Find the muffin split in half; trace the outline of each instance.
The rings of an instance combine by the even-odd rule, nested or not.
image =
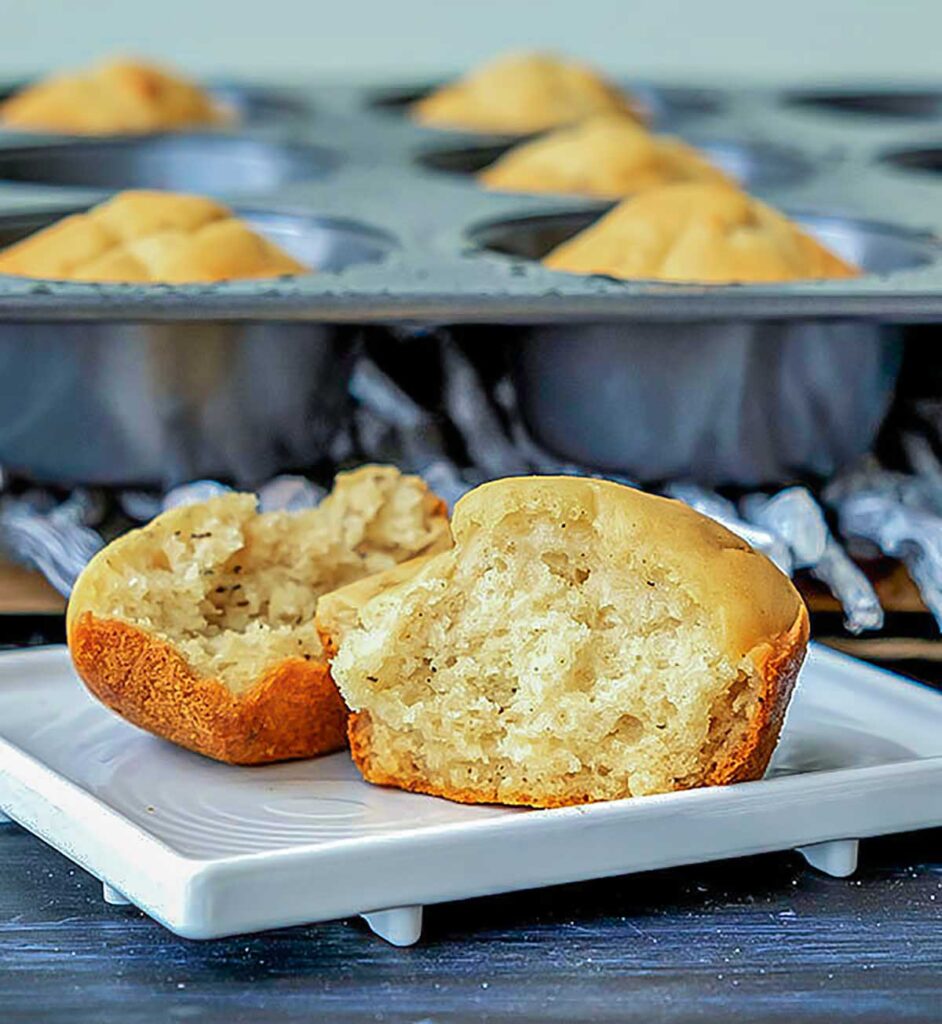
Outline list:
[[[477,489],[458,504],[453,521],[456,548],[338,591],[320,602],[318,624],[334,654],[332,673],[353,714],[349,728],[353,756],[367,780],[469,802],[493,802],[548,807],[733,782],[760,777],[772,753],[807,641],[808,615],[790,580],[738,538],[684,505],[607,482],[574,478],[524,478],[499,481]]]

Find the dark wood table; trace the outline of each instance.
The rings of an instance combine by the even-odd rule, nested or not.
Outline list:
[[[0,828],[0,1022],[125,1024],[186,1021],[214,1024],[374,1021],[443,1022],[500,1019],[555,1021],[736,1021],[829,1022],[847,1019],[877,1023],[942,1021],[942,829],[863,842],[858,874],[839,881],[814,872],[794,853],[776,854],[427,908],[424,936],[418,947],[397,950],[373,936],[358,919],[202,943],[179,939],[132,908],[105,905],[99,882],[14,824]],[[0,640],[17,643],[61,637],[59,616],[0,616]]]

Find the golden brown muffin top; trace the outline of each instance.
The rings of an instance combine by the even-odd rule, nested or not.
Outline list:
[[[222,204],[200,196],[151,191],[127,191],[84,213],[68,216],[0,252],[0,273],[34,278],[96,282],[161,283],[201,283],[243,278],[269,278],[310,272],[308,268],[256,232]]]
[[[681,181],[700,180],[730,183],[726,175],[695,148],[674,137],[654,135],[632,118],[621,113],[602,113],[575,125],[560,128],[537,139],[516,145],[478,175],[478,179],[485,187],[499,191],[568,194],[605,198],[618,198],[654,186]]]
[[[642,115],[637,103],[586,65],[553,54],[526,52],[502,55],[454,82],[441,87],[412,106],[412,116],[422,124],[477,132],[507,134],[528,134],[571,123],[603,111],[618,112],[641,119]]]
[[[542,262],[551,269],[586,275],[600,274],[623,279],[650,279],[707,283],[774,282],[854,277],[861,271],[835,254],[778,211],[731,185],[699,182],[667,185],[651,189],[625,200],[598,221],[548,254]]]
[[[86,69],[53,75],[27,86],[0,106],[0,121],[5,127],[30,131],[43,131],[93,135],[154,132],[187,127],[215,125],[230,119],[231,115],[200,87],[178,75],[151,63],[117,57]]]
[[[791,581],[770,560],[727,529],[683,503],[610,481],[581,477],[514,477],[489,482],[468,493],[456,504],[451,522],[456,552],[460,552],[477,530],[487,534],[506,517],[517,513],[527,518],[543,513],[568,523],[587,522],[594,526],[599,542],[617,558],[619,551],[655,548],[659,565],[667,569],[697,603],[711,612],[723,646],[731,657],[740,658],[790,630],[802,613],[802,600]],[[458,557],[447,553],[441,559]]]
[[[601,546],[617,563],[626,551],[654,550],[658,564],[704,609],[708,609],[721,646],[733,661],[764,649],[772,638],[787,633],[804,614],[802,599],[791,581],[768,558],[721,525],[683,503],[609,481],[583,477],[547,476],[506,478],[485,483],[466,494],[456,503],[451,522],[455,548],[432,556],[425,555],[326,595],[318,605],[317,620],[323,634],[330,634],[335,647],[356,623],[359,610],[379,595],[388,593],[393,600],[399,586],[407,588],[416,579],[435,579],[448,572],[478,534],[486,538],[506,519],[518,517],[523,524],[545,516],[567,524],[591,524]]]

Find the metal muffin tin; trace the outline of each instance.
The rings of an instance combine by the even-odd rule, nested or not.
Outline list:
[[[156,484],[165,486],[199,476],[218,476],[254,485],[283,469],[308,466],[321,459],[342,426],[349,402],[347,386],[360,332],[354,325],[269,321],[243,323],[207,320],[166,323],[130,322],[0,323],[0,461],[8,471],[44,481],[109,485]],[[381,261],[395,243],[387,234],[344,219],[259,212],[237,206],[238,214],[301,261],[335,274],[353,264]],[[52,218],[27,214],[9,220],[1,245],[44,226]]]
[[[217,133],[101,141],[0,134],[0,232],[22,212],[52,212],[94,202],[115,188],[159,185],[212,191],[261,210],[351,219],[396,239],[384,262],[273,282],[174,287],[99,286],[0,279],[0,315],[7,319],[302,319],[337,322],[544,322],[637,319],[687,320],[852,317],[897,321],[942,316],[942,176],[906,166],[906,151],[930,151],[934,140],[924,117],[840,115],[779,91],[628,85],[650,106],[657,130],[674,131],[714,150],[728,168],[745,170],[749,188],[787,211],[807,213],[835,246],[853,259],[868,254],[874,272],[852,281],[713,287],[624,282],[552,272],[522,255],[528,243],[486,248],[497,224],[525,235],[526,219],[598,210],[598,204],[573,198],[495,194],[479,189],[471,176],[436,170],[450,153],[507,141],[421,127],[408,120],[406,105],[421,91],[325,86],[303,89],[219,88],[247,117]],[[942,115],[936,137],[942,152]]]
[[[521,325],[503,335],[512,351],[521,409],[537,437],[565,457],[646,477],[697,473],[689,441],[651,433],[649,418],[625,406],[625,394],[644,387],[571,390],[587,360],[600,380],[617,380],[639,364],[631,346],[659,346],[669,364],[673,345],[695,338],[715,347],[719,331],[757,346],[825,346],[828,359],[807,362],[807,384],[832,383],[847,394],[848,416],[810,421],[799,455],[775,433],[794,429],[788,422],[764,424],[772,434],[757,444],[769,457],[739,458],[758,426],[729,434],[731,447],[704,472],[707,478],[749,483],[801,472],[829,472],[870,444],[893,386],[900,324],[942,318],[942,94],[892,88],[794,92],[627,84],[650,109],[656,130],[675,132],[703,148],[753,192],[787,211],[867,273],[854,280],[712,287],[567,275],[542,268],[538,257],[603,213],[605,206],[581,198],[492,194],[477,187],[472,172],[506,148],[509,140],[420,127],[409,120],[406,108],[423,90],[329,86],[289,89],[219,86],[216,91],[241,117],[218,131],[103,140],[0,133],[0,244],[127,187],[164,187],[216,194],[252,215],[259,227],[317,268],[317,273],[278,280],[178,286],[97,285],[0,277],[0,356],[5,350],[0,417],[0,463],[48,479],[134,482],[212,472],[250,480],[315,457],[325,444],[326,431],[313,429],[302,443],[285,443],[285,431],[297,430],[298,410],[339,409],[342,380],[324,372],[323,351],[336,352],[345,367],[357,326],[369,323]],[[140,375],[154,360],[141,357],[135,379],[119,377],[126,346],[173,347],[172,365],[210,338],[226,352],[214,365],[238,367],[255,331],[261,324],[269,351],[294,352],[270,372],[281,380],[251,436],[269,439],[247,463],[221,451],[199,413],[205,394],[185,413],[176,388],[155,449],[152,425],[130,446],[125,412],[103,428],[98,413],[125,387],[130,407],[153,409],[164,383]],[[23,365],[38,374],[44,345],[50,361],[75,364],[70,383],[86,404],[62,398],[75,415],[44,418],[39,447],[35,424],[18,434],[10,429],[9,401],[23,392]],[[768,384],[755,353],[727,405]],[[233,370],[227,423],[244,407],[246,370]],[[89,429],[102,438],[100,453],[79,459],[72,437],[88,446]],[[676,394],[702,384],[702,377],[676,378]],[[659,451],[650,460],[636,454],[656,442]],[[299,337],[317,342],[303,359]],[[800,376],[771,386],[802,387]],[[860,351],[846,347],[852,327]],[[627,443],[642,429],[650,441]],[[270,419],[282,407],[284,423]]]

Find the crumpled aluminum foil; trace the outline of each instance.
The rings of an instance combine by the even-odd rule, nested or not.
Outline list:
[[[845,627],[854,634],[882,628],[885,617],[876,592],[864,573],[852,560],[830,531],[822,508],[806,488],[797,486],[785,489],[770,497],[760,494],[747,495],[741,502],[743,513],[748,520],[777,534],[790,548],[795,569],[805,568],[826,585],[843,607]]]
[[[54,505],[43,492],[31,492],[19,497],[5,496],[0,502],[0,544],[8,557],[40,571],[59,592],[67,596],[82,569],[103,546],[103,539],[89,524],[98,521],[102,509],[91,492],[77,489],[63,502]]]
[[[837,512],[841,532],[845,537],[862,539],[872,544],[880,552],[903,562],[920,592],[922,598],[942,629],[942,468],[925,438],[909,437],[906,441],[907,451],[915,472],[911,475],[886,471],[873,460],[868,460],[853,472],[835,480],[825,489],[824,498]]]
[[[458,499],[478,481],[471,482],[464,478],[447,454],[444,440],[435,418],[411,398],[370,360],[361,358],[355,367],[351,382],[351,393],[358,402],[357,425],[361,441],[370,458],[378,459],[390,458],[405,470],[420,474],[451,509]],[[384,450],[394,454],[384,456]]]
[[[441,341],[444,404],[450,426],[460,437],[468,458],[459,465],[449,448],[439,419],[412,398],[368,357],[359,359],[349,386],[357,406],[351,430],[340,434],[330,454],[338,464],[352,459],[396,462],[404,470],[421,474],[450,507],[469,489],[488,479],[528,473],[601,475],[558,458],[535,442],[524,426],[512,382],[504,377],[489,389],[455,342],[443,333]],[[667,486],[666,492],[721,523],[768,556],[787,574],[806,568],[829,588],[844,608],[846,628],[855,633],[883,626],[883,612],[873,587],[830,530],[822,507],[806,487],[789,487],[773,495],[754,493],[743,498],[738,506],[717,492],[680,480]],[[825,490],[824,500],[835,509],[843,538],[864,539],[882,552],[904,561],[942,627],[942,467],[923,438],[912,438],[907,442],[913,475],[892,474],[870,461],[837,479]],[[101,524],[103,503],[79,489],[58,506],[46,495],[34,493],[0,500],[0,540],[12,558],[38,568],[65,595],[81,570],[103,543],[94,527]],[[208,498],[229,489],[217,481],[199,480],[175,488],[163,495],[134,490],[116,495],[119,508],[131,519],[143,523],[165,509]],[[296,510],[316,506],[326,491],[302,476],[279,476],[259,488],[260,508]],[[635,481],[606,473],[606,477],[636,487]]]

